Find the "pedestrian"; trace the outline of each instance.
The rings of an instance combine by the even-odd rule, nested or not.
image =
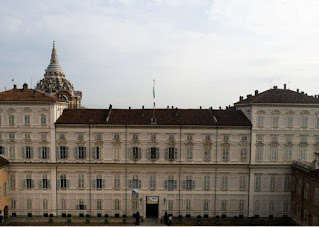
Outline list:
[[[140,216],[138,211],[137,211],[135,216],[136,220],[136,225],[139,225]]]
[[[2,211],[0,209],[0,223],[2,223],[4,217]]]
[[[168,222],[168,217],[167,212],[165,212],[164,217],[164,222],[167,226]]]
[[[169,225],[173,224],[172,223],[172,216],[171,214],[168,218],[169,222]]]

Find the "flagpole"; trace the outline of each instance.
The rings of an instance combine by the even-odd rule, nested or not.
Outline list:
[[[153,118],[156,122],[155,118],[156,120],[155,110],[156,106],[155,99],[155,79],[153,79]]]

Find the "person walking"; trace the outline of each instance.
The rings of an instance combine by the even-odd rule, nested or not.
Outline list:
[[[165,212],[164,217],[164,222],[167,226],[168,224],[168,217],[167,212]]]
[[[4,216],[1,210],[0,211],[0,222],[1,224],[4,218]]]
[[[135,216],[136,220],[136,225],[139,225],[140,216],[138,211],[137,211]]]

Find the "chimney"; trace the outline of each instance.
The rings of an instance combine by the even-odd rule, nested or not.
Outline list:
[[[142,106],[142,110],[144,110],[144,106]]]
[[[202,106],[200,106],[200,109],[202,109]]]
[[[258,90],[255,90],[255,95],[258,95]]]
[[[33,97],[36,97],[36,90],[34,88],[33,93]]]
[[[109,107],[110,111],[112,109],[112,105],[110,103]]]
[[[174,109],[174,106],[172,106],[172,109]]]
[[[23,84],[23,89],[24,91],[28,89],[28,84],[26,83]]]
[[[222,109],[220,105],[219,110],[221,110]]]
[[[243,96],[240,96],[239,99],[241,102],[243,100]]]
[[[248,94],[247,97],[249,99],[253,96],[250,94]]]
[[[284,84],[284,90],[286,90],[286,84]]]
[[[273,89],[277,89],[277,86],[273,86]]]
[[[297,91],[299,94],[299,89],[297,87]]]
[[[15,89],[17,89],[17,85],[15,83],[13,87]]]
[[[131,110],[131,107],[129,107],[129,110]]]
[[[169,106],[167,106],[167,109],[169,109]]]

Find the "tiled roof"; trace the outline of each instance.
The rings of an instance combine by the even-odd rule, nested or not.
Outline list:
[[[302,104],[319,104],[319,98],[316,98],[312,96],[307,95],[302,92],[302,93],[294,91],[288,89],[284,89],[272,88],[274,89],[270,89],[263,92],[247,98],[235,103],[235,105],[245,104],[264,103],[288,103],[293,104],[291,103]]]
[[[233,109],[225,110],[192,109],[156,109],[156,125],[207,125],[211,126],[216,125],[215,120],[216,118],[219,126],[251,126],[250,122],[242,112]],[[112,109],[110,115],[109,112],[111,110],[103,109],[66,109],[56,122],[56,124],[100,124],[123,125],[151,125],[151,119],[153,116],[153,109]],[[215,119],[214,118],[211,113],[215,114]]]
[[[21,89],[13,88],[13,89],[5,91],[0,93],[0,101],[58,101],[58,99],[54,96],[46,94],[36,90],[30,89]]]
[[[9,162],[7,159],[6,159],[0,156],[0,167],[4,166],[10,163]]]
[[[106,109],[65,109],[62,114],[58,119],[55,124],[102,124],[106,123],[107,113],[108,115],[108,110]]]
[[[218,125],[223,126],[251,126],[251,123],[249,119],[244,115],[242,111],[234,109],[235,108],[229,108],[231,109],[221,110],[213,110],[213,114],[216,118],[218,122]]]

